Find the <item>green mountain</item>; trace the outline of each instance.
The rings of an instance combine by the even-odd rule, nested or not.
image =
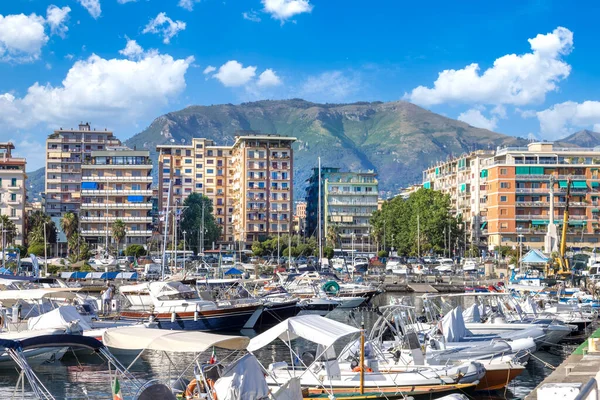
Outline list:
[[[561,143],[566,144],[575,145],[575,147],[584,147],[591,148],[595,147],[600,146],[600,133],[587,130],[582,130],[571,135],[565,138],[560,141]]]
[[[294,148],[296,198],[303,198],[305,181],[317,163],[317,157],[321,156],[323,166],[341,167],[347,170],[375,170],[379,173],[380,189],[392,195],[401,187],[422,181],[422,170],[436,161],[477,149],[485,149],[505,145],[524,145],[526,140],[474,127],[462,122],[439,115],[407,102],[362,102],[350,104],[318,104],[299,99],[249,102],[237,105],[229,104],[205,106],[191,106],[179,111],[169,113],[155,119],[149,127],[126,141],[127,146],[148,149],[156,160],[155,145],[169,143],[190,143],[193,137],[207,137],[219,144],[232,144],[237,131],[253,131],[293,136],[297,138]],[[43,191],[43,169],[30,173],[30,184],[35,188],[34,192]]]
[[[229,104],[206,106],[193,106],[159,117],[146,129],[127,141],[127,145],[153,150],[157,144],[172,143],[189,143],[193,137],[204,137],[212,139],[219,144],[232,144],[237,131],[254,131],[292,136],[298,139],[294,146],[296,197],[304,196],[304,183],[313,167],[317,166],[317,157],[321,156],[323,166],[335,166],[350,170],[375,170],[379,173],[380,189],[394,194],[400,187],[421,181],[422,170],[433,162],[476,149],[491,148],[501,145],[523,145],[525,140],[473,127],[463,122],[450,119],[404,101],[343,104],[318,104],[298,99],[277,101],[259,101],[237,105]]]

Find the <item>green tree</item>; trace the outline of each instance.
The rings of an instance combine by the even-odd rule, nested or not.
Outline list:
[[[339,245],[341,240],[339,230],[339,226],[335,225],[336,224],[332,224],[328,226],[328,227],[326,235],[326,240],[327,246],[334,248],[339,247],[337,248],[341,247]]]
[[[45,253],[44,244],[42,243],[35,243],[33,244],[32,244],[28,247],[27,252],[29,254],[33,254],[39,257],[43,257]]]
[[[0,224],[4,232],[5,238],[5,244],[12,244],[16,235],[16,227],[13,221],[11,221],[7,215],[0,215]]]
[[[331,247],[324,247],[323,250],[323,256],[328,259],[329,259],[333,258],[334,254],[334,249]]]
[[[121,242],[125,237],[127,232],[126,231],[126,226],[122,219],[116,219],[112,226],[112,236],[114,240],[116,243],[117,253],[117,257],[119,253],[119,247]]]
[[[28,231],[27,239],[28,245],[39,244],[44,244],[44,227],[46,231],[46,237],[48,244],[57,242],[56,228],[54,223],[49,216],[41,211],[34,211],[27,219],[27,233]]]
[[[125,255],[129,256],[133,256],[137,258],[146,255],[146,251],[144,247],[142,245],[136,244],[132,244],[128,246],[127,246],[125,250]]]
[[[79,226],[79,220],[77,214],[72,212],[68,212],[63,215],[60,221],[60,225],[62,230],[66,236],[67,240],[67,245],[68,253],[70,256],[79,244],[78,232]]]
[[[218,240],[221,234],[221,230],[214,217],[212,201],[206,196],[196,193],[192,193],[185,199],[183,212],[179,230],[180,240],[183,239],[182,231],[186,232],[186,249],[194,249],[198,252],[202,252],[205,248]],[[202,227],[204,226],[204,239],[202,244]],[[201,221],[204,214],[204,224]]]

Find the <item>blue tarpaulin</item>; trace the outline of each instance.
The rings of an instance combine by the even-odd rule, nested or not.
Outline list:
[[[96,190],[97,188],[97,183],[95,182],[82,182],[81,185],[81,189]]]
[[[549,257],[545,256],[541,251],[533,249],[534,250],[530,250],[523,258],[522,261],[523,263],[536,264],[545,264],[550,261]]]
[[[224,273],[224,275],[242,275],[242,272],[239,270],[235,268],[230,268],[229,270]]]
[[[132,203],[136,203],[143,202],[144,200],[143,196],[128,196],[127,198],[128,202]]]

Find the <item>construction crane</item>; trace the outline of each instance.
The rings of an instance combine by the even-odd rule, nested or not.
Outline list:
[[[559,252],[558,256],[554,259],[555,267],[559,267],[555,270],[557,275],[567,275],[571,274],[571,270],[568,258],[565,257],[567,245],[566,243],[567,239],[567,233],[569,218],[569,205],[570,199],[571,179],[572,178],[568,177],[566,182],[567,186],[566,190],[565,207],[563,215],[563,223],[560,242]],[[554,218],[551,215],[550,218]]]

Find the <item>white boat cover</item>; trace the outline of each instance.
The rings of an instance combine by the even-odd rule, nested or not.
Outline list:
[[[44,299],[72,299],[76,297],[76,293],[81,289],[77,288],[45,288],[43,289],[10,290],[0,291],[0,303],[6,307],[9,307],[21,300],[26,301],[38,301]]]
[[[478,303],[475,303],[467,309],[462,313],[463,319],[466,323],[477,323],[481,322],[481,319],[479,307]]]
[[[274,393],[272,393],[273,400],[303,400],[301,384],[301,381],[299,377],[292,377]]]
[[[216,396],[219,400],[257,400],[269,398],[269,389],[265,379],[264,372],[260,364],[253,354],[247,354],[226,368],[214,385]]]
[[[248,347],[248,351],[255,351],[269,344],[278,338],[285,342],[301,337],[309,341],[326,347],[330,346],[341,337],[360,332],[360,329],[329,319],[316,315],[303,315],[290,318],[282,322],[261,334],[251,339]]]
[[[67,305],[65,306],[61,306],[53,310],[35,317],[28,319],[28,330],[35,330],[58,329],[66,329],[73,325],[74,322],[77,322],[82,330],[89,330],[93,328],[85,321],[74,306]]]
[[[450,312],[446,314],[442,320],[442,333],[444,337],[446,342],[459,342],[464,337],[473,335],[467,328],[466,328],[462,313],[462,309],[460,305]]]
[[[523,312],[527,314],[532,314],[537,317],[537,306],[535,302],[531,297],[528,297],[522,302],[521,307]]]
[[[172,352],[200,353],[212,347],[216,347],[231,350],[244,350],[248,345],[249,339],[245,337],[222,335],[201,332],[152,329],[140,329],[132,327],[128,328],[109,329],[104,332],[103,337],[103,343],[108,347],[126,350],[154,350]]]

